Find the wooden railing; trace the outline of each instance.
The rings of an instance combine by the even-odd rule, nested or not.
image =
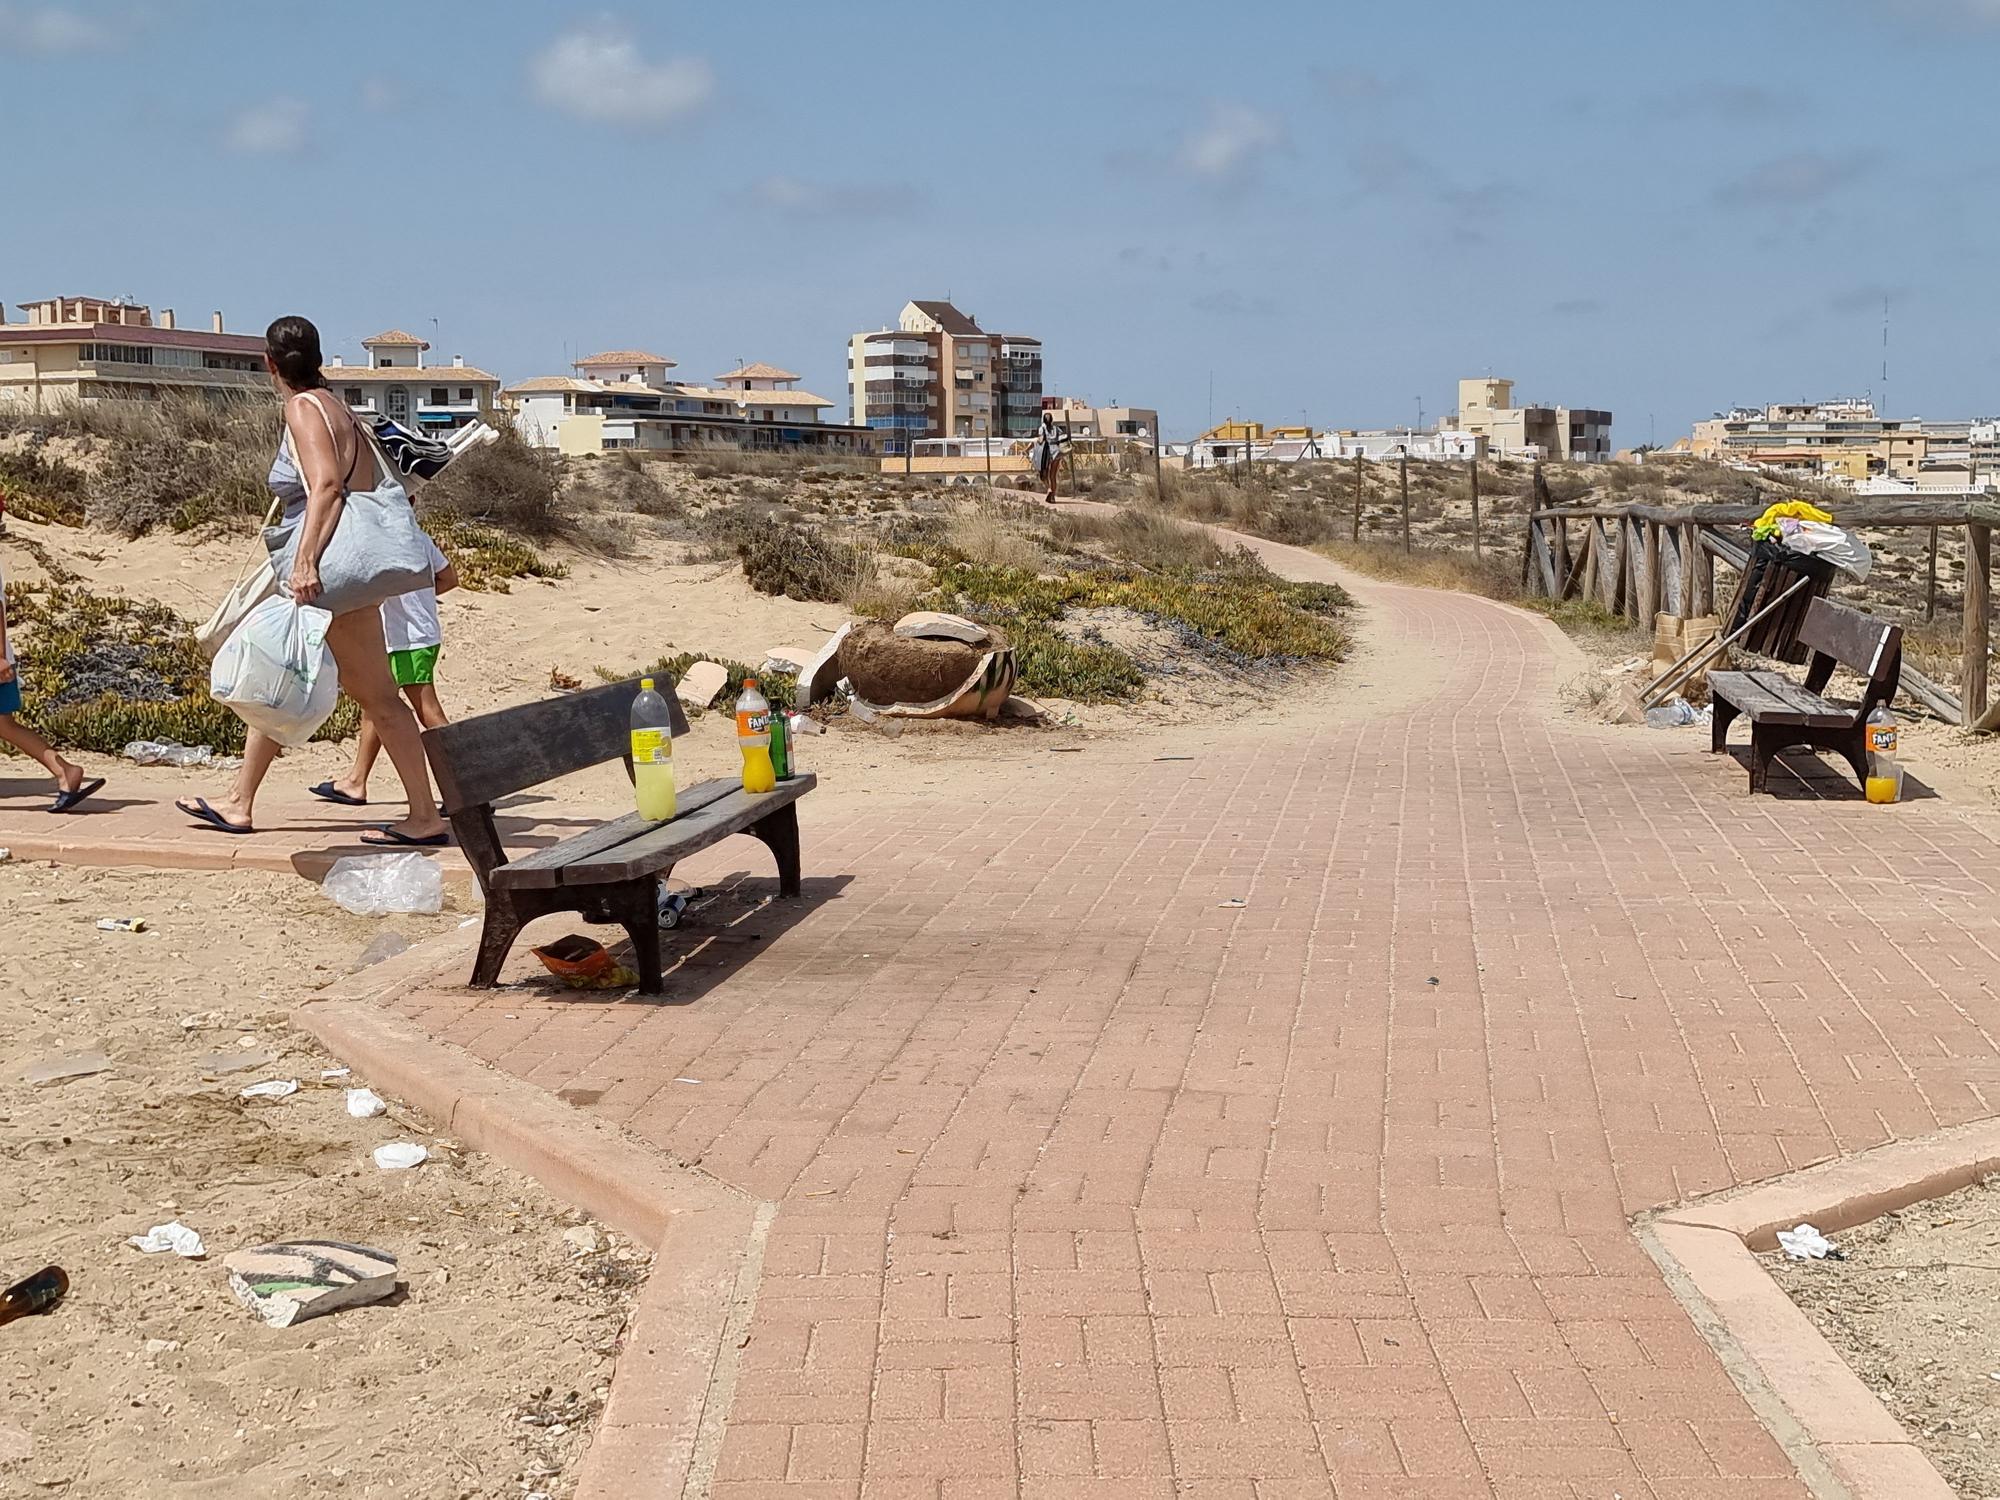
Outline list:
[[[1531,592],[1553,599],[1598,599],[1609,612],[1648,624],[1659,611],[1691,616],[1709,614],[1728,601],[1716,592],[1716,561],[1740,572],[1747,563],[1751,541],[1748,528],[1763,511],[1760,506],[1700,505],[1678,508],[1634,503],[1620,507],[1556,506],[1529,511],[1522,569]],[[1984,731],[2000,727],[2000,707],[1988,707],[1988,671],[1992,530],[2000,521],[2000,499],[1976,496],[1911,500],[1864,498],[1832,507],[1839,525],[1851,529],[1965,528],[1965,577],[1960,681],[1956,695],[1906,663],[1902,675],[1902,689],[1949,722]]]

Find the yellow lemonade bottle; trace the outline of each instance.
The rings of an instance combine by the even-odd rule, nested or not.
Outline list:
[[[758,689],[757,678],[746,678],[743,690],[736,704],[736,716],[738,739],[743,758],[743,788],[748,793],[768,793],[776,787],[776,774],[770,751],[770,704]]]
[[[642,818],[662,822],[673,819],[676,809],[676,791],[672,760],[671,718],[668,705],[655,688],[653,678],[645,678],[633,703],[630,720],[630,748],[637,810]]]

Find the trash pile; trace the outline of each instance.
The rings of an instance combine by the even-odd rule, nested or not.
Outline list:
[[[1865,582],[1872,567],[1872,555],[1866,543],[1833,523],[1832,514],[1805,501],[1797,500],[1772,504],[1751,527],[1754,541],[1773,542],[1790,551],[1824,559],[1859,582]]]

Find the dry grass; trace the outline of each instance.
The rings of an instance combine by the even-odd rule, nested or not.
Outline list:
[[[972,562],[986,566],[1041,571],[1047,562],[1043,549],[1014,526],[999,507],[991,504],[974,504],[964,508],[948,521],[944,533],[946,544]]]
[[[1475,557],[1469,552],[1438,548],[1419,548],[1407,553],[1395,544],[1332,542],[1314,549],[1361,574],[1389,582],[1476,594],[1546,615],[1570,634],[1622,642],[1627,637],[1640,633],[1640,626],[1606,610],[1598,600],[1554,601],[1529,593],[1519,580],[1518,563],[1508,554]]]

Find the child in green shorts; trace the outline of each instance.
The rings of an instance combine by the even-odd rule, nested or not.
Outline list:
[[[435,543],[426,535],[434,577],[433,585],[386,601],[380,607],[392,673],[423,728],[436,727],[448,722],[434,688],[434,675],[442,638],[437,596],[458,586],[456,570]],[[372,723],[364,719],[360,730],[355,761],[347,776],[311,787],[312,794],[328,801],[351,806],[367,806],[367,783],[382,746]]]
[[[15,721],[23,702],[15,655],[8,635],[4,597],[4,578],[0,578],[0,740],[36,761],[54,775],[57,782],[56,795],[49,811],[60,814],[72,812],[105,785],[103,778],[87,778],[83,770],[59,754],[44,739]]]

